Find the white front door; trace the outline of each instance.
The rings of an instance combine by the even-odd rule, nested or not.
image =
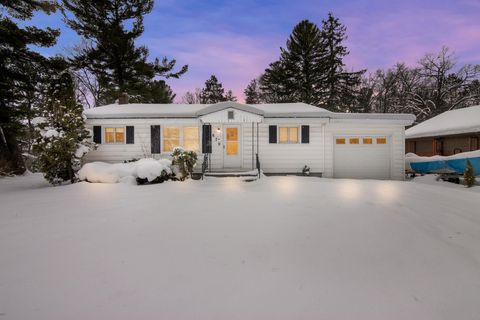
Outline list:
[[[241,168],[241,134],[240,130],[241,130],[240,126],[236,125],[225,125],[224,128],[224,144],[223,142],[224,150],[224,155],[223,159],[224,159],[223,163],[225,168]]]

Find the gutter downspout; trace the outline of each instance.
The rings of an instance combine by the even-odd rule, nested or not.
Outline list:
[[[326,148],[325,147],[325,129],[326,123],[324,123],[322,124],[322,128],[323,146],[323,153],[322,170],[322,175],[326,174],[325,173],[325,160],[326,162],[325,152]]]

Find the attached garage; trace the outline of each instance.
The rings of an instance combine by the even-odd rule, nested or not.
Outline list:
[[[391,143],[389,137],[385,136],[334,136],[334,158],[333,173],[335,178],[352,178],[375,179],[391,179]]]

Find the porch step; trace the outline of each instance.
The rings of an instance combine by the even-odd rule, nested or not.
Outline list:
[[[258,175],[258,171],[237,172],[230,172],[226,171],[228,172],[205,172],[204,176],[211,177],[247,177],[256,178]]]

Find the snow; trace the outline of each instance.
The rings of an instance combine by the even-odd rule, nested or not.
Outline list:
[[[46,138],[57,137],[59,136],[59,132],[57,130],[53,129],[47,129],[49,130],[45,130],[47,131],[41,135]]]
[[[88,146],[81,144],[77,144],[77,148],[74,154],[76,158],[80,159],[91,150],[90,149]]]
[[[146,178],[149,182],[161,175],[162,171],[166,171],[167,173],[171,173],[171,161],[167,159],[156,160],[151,158],[145,158],[134,162],[124,163],[117,163],[93,162],[85,164],[78,173],[80,180],[85,180],[96,183],[112,183],[125,182],[129,183],[136,178]]]
[[[408,114],[381,114],[333,113],[325,109],[302,103],[255,104],[248,105],[235,102],[221,102],[216,104],[139,104],[135,103],[131,104],[113,104],[90,109],[84,111],[85,116],[89,119],[114,118],[149,118],[153,117],[178,118],[197,118],[210,112],[222,110],[228,108],[235,108],[265,116],[266,118],[285,117],[321,118],[342,119],[388,120],[395,120],[406,121],[409,126],[415,120],[415,116]]]
[[[449,135],[476,132],[480,132],[480,105],[476,106],[448,111],[443,113],[406,130],[405,135],[407,139],[416,138]]]
[[[31,120],[31,124],[34,126],[37,126],[44,123],[46,123],[49,121],[46,118],[42,117],[36,117]]]
[[[434,155],[436,156],[419,156],[413,153],[408,153],[405,155],[405,159],[407,168],[410,168],[410,163],[415,162],[424,162],[439,161],[443,160],[444,161],[458,159],[465,159],[469,158],[480,157],[480,149],[475,151],[459,153],[454,155],[448,156]]]
[[[162,171],[164,171],[168,174],[172,173],[171,172],[171,161],[168,159],[163,159],[157,160],[148,158],[146,159],[141,159],[134,163],[136,167],[136,176],[140,178],[145,178],[149,181],[153,181],[153,180],[161,175]]]
[[[0,313],[5,320],[30,319],[68,320],[101,319],[418,319],[426,320],[478,319],[480,300],[480,198],[476,192],[461,186],[445,187],[446,183],[430,184],[411,182],[361,180],[339,180],[305,177],[270,177],[247,183],[232,179],[211,178],[203,181],[171,182],[156,185],[94,184],[85,182],[58,187],[49,187],[38,174],[0,180]]]

